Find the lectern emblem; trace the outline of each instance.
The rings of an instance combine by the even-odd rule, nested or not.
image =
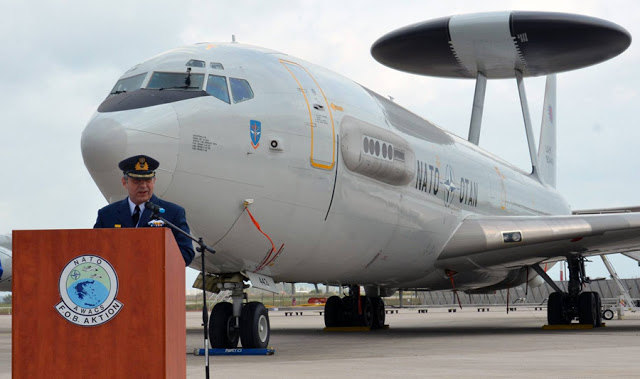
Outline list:
[[[63,268],[59,280],[59,290],[61,302],[54,306],[59,314],[67,320],[81,326],[95,326],[100,325],[110,320],[117,315],[124,305],[116,299],[118,291],[118,280],[117,275],[111,264],[103,258],[95,255],[82,255],[73,259]]]

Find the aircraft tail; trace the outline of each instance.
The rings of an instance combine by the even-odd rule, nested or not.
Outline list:
[[[556,105],[556,74],[547,76],[544,101],[540,135],[540,140],[538,154],[538,172],[539,176],[544,183],[555,188],[556,184],[556,122],[557,118]]]

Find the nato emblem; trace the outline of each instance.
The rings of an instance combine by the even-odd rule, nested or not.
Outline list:
[[[454,174],[453,169],[448,163],[445,170],[446,171],[444,185],[445,192],[444,195],[444,199],[445,207],[449,207],[453,200],[455,191],[458,190],[454,183],[455,182],[455,178]]]
[[[59,290],[61,301],[55,307],[59,314],[69,322],[82,326],[97,326],[109,321],[117,315],[124,305],[116,299],[118,291],[118,278],[113,266],[104,258],[94,255],[82,255],[71,260],[63,269],[59,279]]]
[[[257,149],[261,136],[261,121],[251,120],[250,123],[250,130],[251,144],[254,149]]]

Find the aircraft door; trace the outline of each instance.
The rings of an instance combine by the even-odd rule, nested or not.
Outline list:
[[[309,120],[308,124],[311,129],[311,149],[310,162],[313,167],[329,170],[333,168],[335,161],[335,137],[333,117],[325,95],[317,82],[309,72],[303,67],[296,63],[284,60],[279,60],[283,65],[291,74],[295,80],[301,93],[304,97],[309,115]]]

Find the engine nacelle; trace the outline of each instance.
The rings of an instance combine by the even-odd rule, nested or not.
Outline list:
[[[537,274],[535,273],[532,274],[536,276],[529,280],[528,285],[531,288],[536,288],[544,284],[545,283],[544,279]],[[532,275],[531,272],[530,275]]]

